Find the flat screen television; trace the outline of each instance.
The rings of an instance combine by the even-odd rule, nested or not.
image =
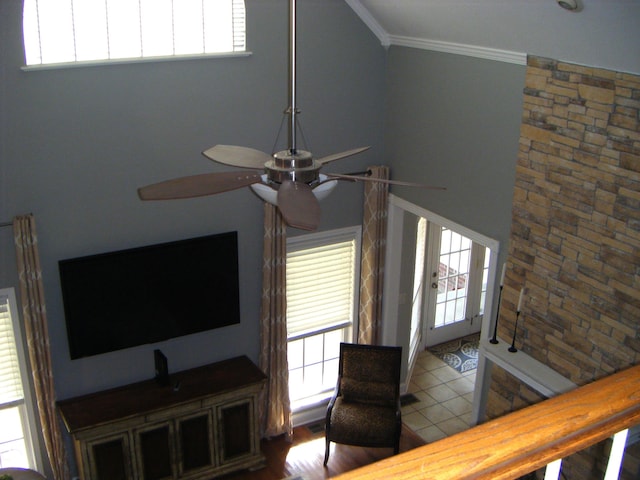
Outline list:
[[[240,323],[237,231],[184,240],[58,261],[70,356],[75,359],[151,343]]]

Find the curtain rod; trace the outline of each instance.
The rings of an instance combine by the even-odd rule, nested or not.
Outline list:
[[[14,225],[13,224],[13,222],[2,222],[4,223],[0,223],[0,228],[2,227],[6,227]]]

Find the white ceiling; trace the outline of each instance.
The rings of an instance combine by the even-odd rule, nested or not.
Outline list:
[[[640,0],[578,0],[581,6],[580,11],[572,12],[562,9],[555,0],[345,0],[378,37],[383,45],[400,45],[463,54],[523,64],[526,53],[591,66],[602,67],[625,72],[640,73]]]

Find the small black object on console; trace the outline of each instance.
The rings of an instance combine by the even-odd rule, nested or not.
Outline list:
[[[169,384],[168,364],[167,357],[158,349],[154,349],[155,375],[155,379],[159,385],[164,386]]]

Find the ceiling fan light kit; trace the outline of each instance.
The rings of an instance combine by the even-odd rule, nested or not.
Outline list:
[[[327,197],[336,187],[338,180],[358,181],[363,180],[440,189],[442,188],[372,178],[355,174],[319,174],[325,164],[366,151],[369,147],[356,148],[317,159],[309,152],[297,148],[296,141],[297,116],[299,112],[296,106],[296,0],[290,0],[289,89],[290,106],[284,113],[289,116],[288,138],[289,142],[288,149],[270,155],[262,151],[240,146],[217,145],[202,152],[204,156],[218,163],[235,167],[253,169],[251,173],[239,171],[203,174],[173,179],[139,188],[138,193],[141,200],[162,200],[195,197],[220,193],[248,186],[262,199],[278,207],[287,225],[304,230],[316,230],[320,221],[320,210],[319,201]]]
[[[277,206],[278,204],[277,198],[278,190],[273,188],[268,182],[267,174],[262,174],[262,183],[255,183],[249,186],[261,199],[269,203]],[[331,180],[327,175],[319,174],[319,183],[312,191],[317,200],[322,201],[330,195],[338,184],[338,180]]]

